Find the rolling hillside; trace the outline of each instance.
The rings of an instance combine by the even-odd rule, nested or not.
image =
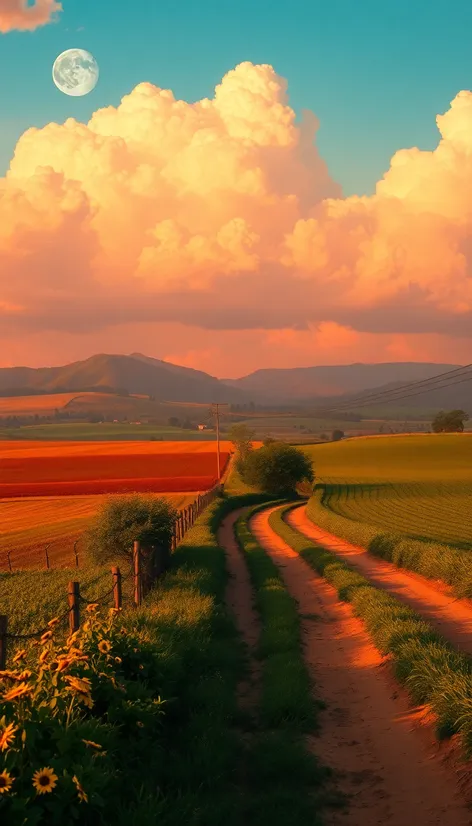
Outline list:
[[[0,394],[12,396],[33,394],[37,392],[61,393],[78,391],[107,390],[125,390],[133,394],[151,394],[159,401],[201,402],[245,402],[248,397],[244,391],[230,387],[219,380],[203,372],[134,354],[129,356],[100,354],[86,360],[59,367],[30,368],[26,367],[0,368]]]

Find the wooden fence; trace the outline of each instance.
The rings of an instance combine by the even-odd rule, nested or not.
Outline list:
[[[223,486],[219,484],[203,494],[199,494],[193,502],[179,512],[179,515],[174,524],[172,544],[173,551],[185,534],[192,526],[200,514],[220,493]],[[15,565],[14,551],[6,550],[0,557],[1,561],[0,568],[11,573],[22,570],[21,564]],[[39,565],[43,564],[46,571],[55,567],[51,558],[51,543],[36,549]],[[79,540],[76,540],[70,550],[71,555],[70,559],[72,567],[80,568]],[[64,551],[61,552],[61,559],[65,557]],[[61,567],[70,567],[68,564]]]
[[[138,607],[157,579],[165,573],[169,564],[170,556],[168,549],[159,547],[143,548],[137,540],[133,545],[132,563],[129,571],[123,576],[119,567],[115,566],[111,568],[111,588],[92,602],[102,605],[113,599],[113,607],[120,611],[123,603],[122,583],[131,576],[133,580],[133,605]],[[180,513],[174,525],[170,551],[174,550],[185,534],[193,525],[200,514],[221,493],[221,486],[218,485],[200,496]],[[81,605],[91,603],[80,594],[80,582],[70,581],[67,588],[67,609],[59,618],[60,622],[68,622],[71,634],[79,629],[81,620]],[[11,634],[8,629],[8,617],[0,614],[0,670],[4,670],[6,666],[9,642],[30,640],[40,637],[49,630],[48,626],[28,634]]]

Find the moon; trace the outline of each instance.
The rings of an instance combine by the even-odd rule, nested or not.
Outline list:
[[[98,81],[99,75],[99,69],[98,64],[92,54],[85,50],[75,48],[66,50],[57,57],[53,65],[52,74],[53,80],[57,88],[66,95],[73,96],[83,96],[89,94],[95,87]]]

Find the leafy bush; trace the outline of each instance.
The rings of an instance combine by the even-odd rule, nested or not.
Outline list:
[[[0,819],[2,823],[59,826],[72,821],[87,825],[101,822],[105,800],[109,803],[126,773],[126,766],[120,763],[124,756],[129,761],[131,750],[145,746],[155,749],[155,739],[161,727],[162,701],[147,685],[146,678],[158,685],[158,668],[154,651],[116,623],[117,610],[111,609],[107,618],[101,618],[96,611],[96,604],[90,604],[88,619],[75,634],[69,636],[65,645],[56,644],[54,634],[58,619],[53,619],[37,644],[36,652],[21,650],[13,657],[14,668],[0,672]]]
[[[294,493],[297,485],[303,481],[314,482],[314,476],[312,463],[306,455],[293,446],[279,442],[272,442],[262,446],[259,450],[249,453],[240,471],[243,481],[249,485],[256,487],[270,494],[289,495]]]
[[[135,494],[127,496],[111,496],[107,498],[94,520],[87,534],[86,540],[89,553],[95,561],[101,563],[119,558],[132,559],[134,541],[140,541],[143,548],[157,546],[169,549],[172,536],[174,523],[177,517],[177,511],[167,499]]]

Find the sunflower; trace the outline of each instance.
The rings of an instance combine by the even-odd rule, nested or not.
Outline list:
[[[17,679],[21,682],[28,680],[32,675],[32,674],[31,670],[26,669],[18,675]]]
[[[0,750],[4,751],[9,748],[15,737],[18,727],[11,723],[0,732]]]
[[[77,789],[79,800],[81,802],[88,802],[88,796],[82,786],[76,775],[74,775],[72,779]]]
[[[98,643],[98,648],[101,653],[107,653],[111,650],[111,646],[112,647],[110,642],[104,639],[103,639]]]
[[[0,774],[0,795],[9,792],[13,783],[14,778],[12,778],[10,774],[5,770]]]
[[[48,641],[52,637],[53,633],[51,630],[50,631],[46,631],[41,637],[40,639],[40,643],[43,644]]]
[[[57,617],[55,618],[54,618],[47,623],[48,627],[51,628],[55,627],[60,621],[61,620]]]
[[[56,786],[58,778],[53,769],[48,767],[45,767],[35,772],[33,776],[33,785],[36,790],[37,794],[41,794],[50,793]]]
[[[85,610],[90,613],[94,612],[98,607],[98,603],[93,603],[88,605],[87,605]]]
[[[26,649],[22,649],[13,657],[13,661],[16,665],[19,661],[25,659],[26,651]]]
[[[65,678],[69,683],[69,690],[74,691],[78,694],[81,701],[91,709],[93,706],[93,701],[91,695],[91,681],[87,678],[77,678],[66,674]]]
[[[44,665],[49,655],[49,651],[44,649],[39,658],[39,662]]]
[[[2,699],[5,701],[10,701],[18,698],[32,691],[34,688],[26,683],[20,683],[17,685],[5,694],[4,694]]]
[[[17,672],[9,670],[2,670],[4,671],[0,671],[0,680],[3,679],[17,680]]]
[[[102,746],[101,745],[94,742],[95,741],[91,741],[84,739],[83,738],[83,743],[93,748],[98,750],[102,750]]]

